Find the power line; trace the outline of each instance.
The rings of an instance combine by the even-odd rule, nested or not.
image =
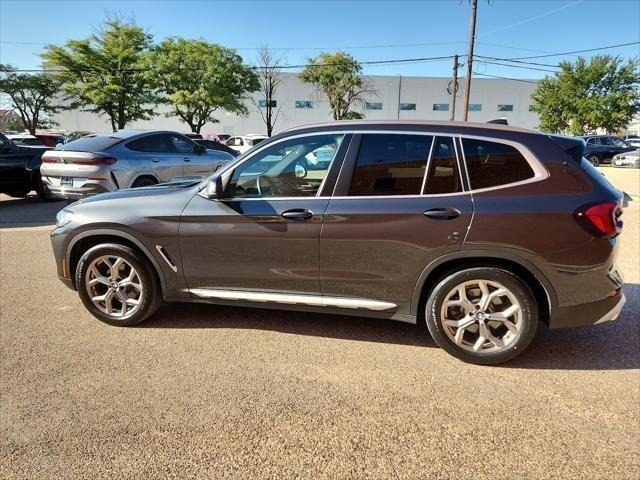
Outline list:
[[[514,23],[491,31],[478,34],[477,36],[481,36],[496,33],[502,31],[545,17],[553,14],[565,9],[576,5],[584,2],[584,0],[578,0],[568,4],[567,4],[547,12],[525,19]]]
[[[541,55],[520,57],[513,57],[507,60],[521,60],[541,58],[546,58],[550,57],[567,55],[583,53],[610,49],[640,44],[640,41],[632,42],[601,47],[588,49],[557,53]]]
[[[365,61],[357,62],[361,65],[371,65],[369,66],[379,65],[413,63],[446,60],[453,59],[453,55],[447,56],[425,57],[402,59],[376,60],[372,61]],[[286,65],[279,66],[280,69],[294,69],[312,67],[340,66],[343,64],[308,64]],[[60,70],[32,69],[16,69],[12,72],[21,73],[55,73]],[[81,72],[85,72],[104,73],[104,70],[88,68],[79,68],[72,71]],[[132,68],[128,69],[117,70],[120,72],[137,72],[148,71],[148,68]],[[255,71],[264,67],[250,66]],[[179,66],[171,70],[178,71],[182,69]],[[189,68],[189,71],[199,70],[199,69]]]
[[[500,79],[514,81],[533,84],[538,84],[538,82],[530,80],[512,78],[508,77],[493,75],[489,74],[481,73],[474,71],[473,74],[476,75]]]
[[[517,68],[531,70],[546,72],[553,73],[557,73],[557,70],[553,70],[540,68],[536,67],[532,67],[524,65],[519,65],[509,64],[491,61],[485,60],[478,60],[481,62],[488,64],[496,65],[513,68]]]
[[[514,60],[507,58],[496,57],[479,55],[473,55],[482,61],[483,59],[508,62],[527,65],[531,65],[547,67],[559,68],[559,64],[553,64],[534,62],[530,62],[518,60]]]

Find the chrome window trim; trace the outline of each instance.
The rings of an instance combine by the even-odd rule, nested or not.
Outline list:
[[[319,199],[363,199],[386,198],[414,198],[463,195],[485,192],[529,184],[547,179],[550,175],[547,169],[537,157],[523,144],[513,141],[500,138],[478,135],[471,135],[456,133],[448,133],[427,131],[374,129],[340,129],[301,133],[284,137],[266,145],[260,146],[254,151],[237,163],[232,162],[224,166],[220,174],[224,174],[231,170],[236,168],[263,150],[281,142],[302,137],[336,134],[348,135],[365,134],[404,134],[433,136],[435,141],[436,136],[458,138],[462,147],[459,152],[455,140],[454,145],[458,159],[459,175],[463,175],[461,169],[464,168],[469,188],[459,192],[435,195],[422,194],[408,195],[382,195],[360,196],[334,196],[330,195],[307,197],[265,197],[255,198],[233,197],[226,200],[282,200]],[[472,189],[465,158],[462,142],[464,138],[480,140],[508,145],[513,147],[521,153],[534,172],[534,176],[525,180],[479,189]],[[318,191],[322,190],[326,176]],[[343,174],[342,168],[338,175]],[[333,165],[334,158],[329,168]]]
[[[462,150],[462,156],[469,185],[469,192],[473,194],[514,187],[533,183],[547,179],[550,175],[547,169],[537,157],[526,146],[514,141],[482,136],[459,134]],[[534,173],[533,177],[524,180],[478,189],[473,189],[469,176],[463,142],[465,138],[485,141],[507,145],[516,149],[528,163]]]

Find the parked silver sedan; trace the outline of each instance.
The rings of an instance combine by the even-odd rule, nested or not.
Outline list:
[[[627,168],[640,168],[640,149],[633,151],[619,154],[614,156],[612,160],[612,164],[614,167]]]
[[[225,152],[208,150],[180,133],[169,131],[133,131],[121,130],[110,133],[88,135],[46,152],[43,156],[41,170],[42,180],[54,196],[65,199],[78,199],[91,195],[125,188],[147,186],[166,181],[172,178],[185,176],[202,177],[209,175],[223,165],[233,160],[233,156]]]

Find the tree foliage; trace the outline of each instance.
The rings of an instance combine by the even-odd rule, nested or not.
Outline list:
[[[574,63],[565,61],[560,64],[561,71],[540,81],[532,95],[532,110],[540,114],[540,129],[544,131],[557,132],[564,132],[576,135],[595,133],[599,128],[609,132],[615,132],[627,126],[640,107],[638,60],[634,59],[626,61],[620,58],[607,55],[593,56],[590,61],[580,57]]]
[[[85,39],[68,41],[65,46],[47,46],[42,58],[50,65],[59,68],[61,77],[64,81],[67,98],[70,102],[68,108],[80,108],[109,117],[113,129],[123,129],[132,121],[150,119],[154,114],[153,105],[155,101],[154,90],[156,86],[155,78],[149,67],[149,51],[153,36],[147,33],[132,20],[126,21],[115,19],[107,19],[102,29]]]
[[[284,57],[278,56],[271,50],[265,46],[258,49],[258,67],[257,72],[260,84],[260,91],[264,99],[265,104],[263,108],[258,104],[258,109],[267,128],[267,136],[271,136],[280,110],[274,106],[276,93],[280,85],[284,80],[281,74],[281,67],[284,62]],[[274,108],[276,110],[274,116]]]
[[[160,83],[161,95],[160,101],[173,107],[167,116],[177,115],[197,134],[206,123],[218,121],[213,115],[216,110],[223,109],[229,112],[244,114],[248,112],[245,102],[248,93],[259,89],[258,77],[253,71],[243,64],[243,60],[234,50],[201,40],[188,40],[180,38],[168,38],[153,49],[152,61],[153,70]]]
[[[351,106],[364,105],[364,97],[374,93],[373,89],[369,86],[367,80],[361,76],[362,69],[359,63],[352,57],[346,53],[338,52],[334,54],[322,53],[317,57],[308,60],[309,65],[300,73],[299,77],[303,82],[315,84],[317,90],[324,93],[328,99],[333,118],[337,120],[345,119],[353,116],[355,112],[351,112]]]
[[[60,110],[55,97],[61,92],[61,80],[58,75],[44,73],[32,74],[18,73],[11,65],[0,65],[0,93],[6,94],[11,99],[11,107],[17,111],[25,128],[33,135],[38,128],[45,128],[52,125],[52,120],[47,116]]]

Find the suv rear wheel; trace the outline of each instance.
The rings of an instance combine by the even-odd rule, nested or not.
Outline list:
[[[597,167],[600,165],[601,161],[601,159],[599,155],[597,154],[591,154],[587,156],[587,160],[595,167]]]
[[[101,244],[90,249],[83,254],[76,269],[76,286],[83,304],[98,319],[111,325],[120,326],[137,325],[155,312],[160,300],[160,289],[155,275],[147,260],[143,258],[132,248],[117,244]]]
[[[452,355],[466,362],[485,365],[504,363],[512,359],[524,351],[535,336],[538,322],[538,307],[531,290],[516,276],[505,270],[492,267],[478,267],[451,273],[440,280],[431,293],[426,303],[426,325],[431,335],[438,345]]]

